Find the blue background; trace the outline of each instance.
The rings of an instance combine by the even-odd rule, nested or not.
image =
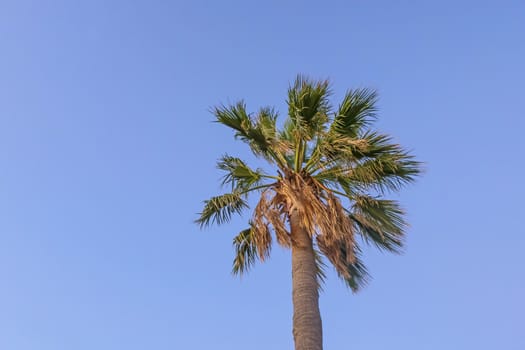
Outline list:
[[[193,223],[204,199],[221,192],[215,160],[225,152],[250,159],[246,146],[235,142],[227,129],[211,122],[210,106],[243,98],[252,110],[268,103],[285,112],[285,90],[298,72],[334,80],[335,102],[350,87],[371,87],[380,90],[381,120],[376,124],[427,163],[425,177],[400,195],[412,225],[404,256],[392,256],[367,249],[366,260],[374,279],[360,294],[352,295],[331,271],[321,301],[326,349],[525,349],[525,341],[524,204],[524,159],[525,3],[521,1],[136,1],[46,1],[0,0],[0,348],[8,350],[203,349],[292,349],[289,252],[275,247],[272,258],[241,279],[231,277],[232,236],[244,227],[247,216],[227,226],[200,231]]]

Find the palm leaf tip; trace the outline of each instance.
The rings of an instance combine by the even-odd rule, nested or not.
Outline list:
[[[332,123],[331,130],[335,132],[353,137],[357,136],[363,128],[367,127],[375,121],[377,117],[377,109],[376,104],[378,99],[378,95],[376,91],[371,89],[357,89],[355,90],[349,90],[346,94],[336,114]]]
[[[233,240],[233,244],[235,252],[235,257],[233,262],[232,273],[235,275],[241,275],[245,273],[253,266],[257,259],[257,248],[255,242],[253,238],[253,231],[251,227],[240,232]]]
[[[245,162],[238,158],[227,155],[224,155],[217,164],[217,168],[227,173],[222,177],[222,185],[231,184],[232,188],[235,189],[245,190],[255,185],[259,184],[265,174],[261,169],[251,169]]]
[[[405,231],[408,225],[404,217],[405,213],[397,201],[390,200],[378,199],[368,196],[358,196],[354,204],[352,212],[348,215],[354,223],[357,231],[366,243],[375,245],[377,248],[398,254],[403,252],[403,248],[405,236]]]
[[[355,262],[347,266],[348,275],[339,275],[344,281],[347,286],[355,293],[359,292],[362,288],[366,286],[371,278],[366,267],[358,257]]]
[[[304,76],[298,75],[292,87],[291,85],[288,91],[288,97],[289,117],[296,129],[300,129],[301,138],[308,140],[312,138],[315,134],[324,129],[326,122],[328,122],[328,114],[331,108],[329,97],[331,95],[330,82],[327,80],[314,81]]]
[[[213,108],[212,111],[216,118],[216,121],[233,129],[237,131],[236,137],[237,136],[245,135],[247,131],[251,126],[251,119],[249,115],[246,110],[246,105],[244,101],[240,101],[235,104],[229,105],[221,105]]]
[[[219,196],[213,197],[208,200],[204,201],[204,206],[203,211],[199,214],[199,218],[195,221],[202,228],[215,223],[219,225],[228,222],[234,214],[241,214],[244,209],[248,208],[248,205],[240,193],[228,193]]]
[[[253,116],[247,112],[245,103],[241,101],[236,104],[228,105],[221,105],[212,109],[212,111],[216,118],[217,122],[229,127],[235,131],[235,138],[239,139],[248,144],[254,154],[258,156],[262,157],[272,163],[283,164],[283,158],[278,149],[278,141],[276,124],[277,114],[273,108],[269,107],[262,108]]]
[[[354,293],[358,292],[363,287],[367,285],[370,277],[365,265],[361,261],[360,256],[361,252],[358,246],[354,245],[351,249],[341,242],[328,242],[318,236],[317,242],[320,250],[327,259],[331,262],[337,273],[337,274]]]
[[[378,145],[370,144],[369,149],[363,153],[363,160],[353,166],[348,174],[348,178],[354,183],[364,189],[374,189],[382,193],[389,192],[397,192],[406,185],[414,182],[417,177],[421,174],[421,162],[416,161],[414,157],[404,150],[397,144],[388,144]]]

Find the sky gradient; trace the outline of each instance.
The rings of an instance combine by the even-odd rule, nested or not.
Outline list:
[[[248,218],[236,219],[229,225],[200,231],[193,222],[206,198],[221,192],[215,160],[226,152],[251,160],[246,146],[233,140],[230,130],[211,122],[210,106],[244,99],[251,111],[268,104],[285,113],[286,88],[298,73],[333,80],[335,105],[349,87],[372,87],[381,93],[379,130],[391,134],[425,163],[426,175],[399,196],[411,222],[405,255],[394,256],[367,249],[365,259],[374,280],[355,296],[331,272],[320,299],[326,349],[524,350],[525,289],[524,169],[525,2],[521,1],[214,1],[51,1],[0,0],[0,348],[8,350],[213,349],[292,349],[290,253],[275,247],[271,259],[241,279],[230,276],[233,254],[231,240]]]

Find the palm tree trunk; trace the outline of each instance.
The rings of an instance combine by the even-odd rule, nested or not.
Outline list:
[[[295,346],[295,350],[322,350],[322,326],[319,308],[319,300],[317,272],[312,240],[296,214],[292,213],[290,217],[290,221],[292,241],[292,286],[293,308],[293,333]]]

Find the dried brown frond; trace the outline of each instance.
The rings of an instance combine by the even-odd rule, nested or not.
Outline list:
[[[263,191],[254,212],[253,221],[254,241],[257,247],[258,254],[262,260],[268,255],[271,244],[271,232],[274,232],[277,242],[284,247],[291,247],[293,240],[286,223],[292,211],[297,214],[301,224],[313,239],[316,235],[320,248],[330,261],[344,274],[344,266],[355,263],[355,254],[354,225],[346,213],[339,198],[320,183],[308,175],[290,172],[274,186]]]
[[[254,211],[253,222],[257,232],[260,232],[255,238],[257,245],[260,250],[259,255],[264,254],[270,249],[271,239],[271,229],[273,229],[278,243],[283,246],[290,247],[291,243],[290,234],[286,228],[286,211],[282,196],[277,193],[274,188],[269,188],[262,193],[259,201]],[[259,244],[263,245],[259,248]]]
[[[275,189],[277,196],[282,197],[278,203],[285,202],[289,214],[293,211],[297,214],[302,225],[312,237],[316,236],[321,237],[324,252],[329,255],[330,260],[351,264],[355,262],[354,249],[355,251],[354,228],[352,221],[348,217],[339,199],[331,192],[311,177],[305,174],[301,175],[292,173],[286,176]],[[279,218],[283,218],[283,210],[281,209]],[[344,255],[341,250],[341,244],[343,249]]]
[[[268,257],[270,252],[272,239],[271,236],[271,232],[268,224],[265,219],[265,214],[268,210],[269,206],[265,190],[261,195],[259,202],[256,207],[254,212],[253,223],[253,236],[255,245],[257,248],[257,252],[261,260],[264,261],[266,257]]]
[[[288,213],[295,211],[300,219],[301,223],[306,230],[313,236],[316,232],[318,216],[316,213],[323,214],[323,204],[319,197],[315,192],[315,188],[310,185],[300,176],[297,174],[293,173],[288,175],[285,179],[280,182],[280,186],[276,188],[277,193],[283,198],[283,202],[285,202]]]
[[[291,247],[291,239],[290,234],[286,228],[287,212],[284,204],[280,195],[275,194],[271,202],[270,208],[265,215],[267,220],[273,228],[277,239],[278,243],[283,246],[289,248]]]

